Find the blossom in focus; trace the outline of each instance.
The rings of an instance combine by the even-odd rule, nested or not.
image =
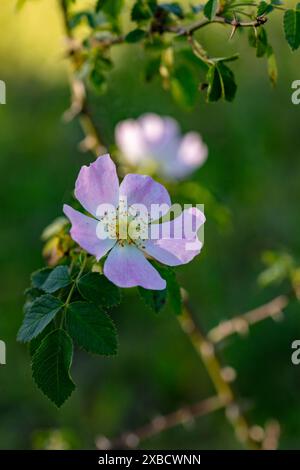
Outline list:
[[[120,186],[115,165],[108,154],[98,158],[95,162],[88,166],[83,166],[80,171],[75,185],[75,196],[90,216],[84,214],[64,204],[64,212],[71,222],[72,226],[70,233],[74,241],[98,260],[106,256],[103,270],[106,277],[119,287],[127,287],[140,286],[147,289],[160,290],[166,288],[166,282],[160,275],[147,258],[153,258],[160,262],[169,266],[175,266],[188,263],[200,252],[202,245],[197,236],[198,229],[205,221],[204,215],[198,208],[191,208],[182,212],[178,217],[160,224],[152,220],[147,219],[146,225],[147,229],[157,229],[158,234],[155,238],[140,236],[132,238],[129,225],[136,221],[137,212],[136,207],[144,207],[150,212],[153,206],[163,207],[164,215],[168,212],[171,205],[169,194],[165,188],[148,176],[137,174],[126,174]],[[190,228],[188,232],[181,230],[183,221],[190,222]],[[98,210],[110,206],[114,210],[101,212]],[[127,203],[126,215],[124,214],[123,205],[125,199]],[[181,236],[174,237],[176,230]],[[126,227],[121,221],[126,220]],[[106,237],[99,236],[106,232]]]
[[[181,137],[179,126],[176,121],[169,117],[161,117],[155,114],[148,113],[135,120],[131,119],[120,122],[117,126],[115,132],[115,140],[125,160],[131,165],[144,170],[154,166],[158,174],[169,180],[183,179],[204,164],[208,154],[208,150],[201,137],[197,132],[190,132]]]

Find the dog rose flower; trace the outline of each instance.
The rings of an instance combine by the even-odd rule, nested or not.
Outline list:
[[[208,154],[207,146],[203,143],[201,136],[195,132],[190,132],[182,137],[177,122],[173,119],[169,117],[161,117],[155,114],[148,113],[135,120],[131,119],[120,122],[116,127],[115,136],[116,143],[120,150],[125,160],[131,165],[143,170],[154,167],[157,173],[170,180],[178,180],[183,179],[198,168],[204,164]]]
[[[112,282],[120,287],[140,286],[147,289],[160,290],[166,288],[166,283],[147,258],[153,258],[162,263],[171,266],[175,266],[188,263],[200,252],[202,245],[197,236],[198,229],[205,221],[204,215],[199,209],[191,208],[184,211],[176,218],[159,224],[149,216],[153,207],[162,207],[162,216],[168,213],[171,205],[170,196],[165,188],[148,176],[136,174],[126,174],[120,186],[115,165],[108,154],[98,158],[95,162],[88,166],[83,166],[80,171],[75,185],[75,196],[90,216],[84,214],[64,204],[64,212],[71,222],[71,237],[85,250],[99,260],[107,255],[104,265],[104,274]],[[138,217],[141,208],[147,212],[146,217]],[[190,230],[183,230],[183,225],[186,221]],[[147,236],[153,231],[156,237]]]

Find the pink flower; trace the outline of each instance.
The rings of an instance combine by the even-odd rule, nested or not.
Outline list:
[[[80,246],[98,260],[108,255],[104,265],[104,275],[117,286],[125,287],[141,286],[148,289],[161,290],[166,287],[166,282],[152,265],[147,258],[151,257],[162,263],[171,266],[175,266],[187,263],[193,259],[201,250],[203,244],[198,240],[197,231],[205,220],[203,213],[194,207],[182,212],[180,216],[171,221],[160,224],[151,224],[147,218],[147,229],[159,229],[157,238],[144,237],[130,238],[129,233],[129,227],[125,227],[125,236],[121,237],[121,222],[116,222],[115,215],[125,211],[121,210],[123,200],[127,200],[127,222],[135,222],[137,213],[135,208],[141,206],[151,213],[151,207],[158,205],[163,205],[163,214],[167,213],[171,205],[169,194],[165,188],[147,175],[127,174],[120,185],[118,179],[115,165],[108,154],[100,157],[89,166],[83,166],[80,171],[75,185],[75,196],[84,208],[92,216],[87,216],[67,205],[64,205],[64,212],[71,222],[71,236]],[[183,219],[191,223],[188,234],[182,230]],[[110,212],[106,211],[100,215],[99,208],[109,206],[114,210]],[[98,236],[102,231],[108,234],[106,238]],[[173,236],[176,231],[180,233],[179,238]],[[111,230],[115,222],[115,230]]]
[[[207,157],[208,151],[207,147],[203,142],[201,136],[195,132],[189,132],[182,138],[176,121],[169,117],[161,117],[155,114],[146,114],[135,120],[126,120],[118,124],[116,128],[115,135],[116,142],[123,156],[127,161],[131,165],[145,169],[155,165],[158,172],[165,178],[170,180],[183,179],[198,168],[203,165]]]

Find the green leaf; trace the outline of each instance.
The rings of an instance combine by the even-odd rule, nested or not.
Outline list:
[[[56,404],[59,408],[71,394],[75,387],[70,375],[70,368],[72,363],[73,351],[73,345],[70,337],[63,329],[59,329],[52,332],[44,339],[32,358],[32,365],[33,377],[37,385],[48,398]]]
[[[103,355],[113,355],[117,353],[117,334],[113,323],[109,316],[100,310],[95,304],[88,302],[83,302],[79,301],[69,305],[66,318],[67,328],[70,334],[79,346],[80,346],[88,352]]]
[[[184,17],[183,11],[182,8],[179,3],[175,2],[171,3],[167,3],[159,4],[159,7],[168,12],[176,16],[181,19],[185,18]]]
[[[266,15],[274,10],[272,4],[268,3],[265,1],[261,1],[258,6],[257,11],[257,16],[259,16]]]
[[[27,302],[31,302],[42,295],[43,295],[43,291],[40,289],[32,287],[28,288],[24,291],[24,294],[26,297]]]
[[[266,28],[260,27],[257,36],[256,51],[256,55],[258,58],[262,57],[266,55],[268,50],[268,42],[267,33],[265,29]]]
[[[34,288],[38,288],[41,289],[42,287],[52,270],[53,269],[49,268],[45,267],[47,268],[43,268],[32,273],[31,278],[31,283]]]
[[[159,74],[159,71],[161,62],[161,58],[159,55],[158,57],[154,57],[150,58],[146,64],[145,69],[145,80],[147,81],[151,81],[155,76]]]
[[[235,82],[234,75],[230,68],[222,62],[218,62],[217,64],[211,66],[208,71],[207,75],[208,85],[207,98],[209,102],[217,101],[221,98],[231,102],[234,98],[236,93],[237,87]]]
[[[167,289],[161,290],[153,290],[145,289],[141,287],[138,287],[138,289],[139,293],[146,304],[152,310],[156,313],[159,313],[161,309],[165,306],[168,292]]]
[[[256,48],[256,55],[259,59],[260,58],[266,55],[269,47],[267,35],[265,28],[261,27],[258,29],[250,28],[248,38],[250,46]]]
[[[275,86],[277,82],[278,75],[278,71],[276,58],[272,47],[270,45],[267,54],[268,74],[270,80],[272,85]]]
[[[96,19],[91,11],[81,11],[73,14],[68,20],[69,26],[72,29],[76,28],[82,21],[82,20],[86,20],[88,24],[91,28],[95,28],[97,25]]]
[[[181,66],[177,66],[172,74],[171,81],[171,91],[173,96],[177,103],[186,108],[192,108],[195,104],[198,94],[198,81],[190,67],[183,65],[179,65]]]
[[[54,330],[55,328],[54,322],[52,320],[46,327],[39,335],[31,340],[29,344],[29,351],[32,358],[33,356],[39,347],[46,336]]]
[[[85,299],[92,302],[98,306],[105,309],[111,308],[117,305],[121,302],[121,298],[120,289],[115,285],[108,280],[105,276],[95,272],[91,272],[81,277],[77,283],[77,286],[80,293]]]
[[[152,18],[157,6],[156,0],[137,0],[132,9],[131,14],[131,19],[138,22],[148,20],[148,19]]]
[[[218,9],[218,0],[208,0],[204,7],[204,15],[211,21],[215,16]]]
[[[129,43],[135,43],[140,41],[145,38],[145,37],[147,34],[147,32],[141,29],[138,28],[128,33],[125,37],[125,41]]]
[[[27,342],[40,334],[43,330],[53,319],[63,306],[63,303],[59,299],[47,294],[39,297],[35,300],[26,308],[25,315],[22,325],[18,333],[17,339],[21,342]]]
[[[208,102],[214,102],[219,100],[222,96],[222,88],[220,76],[218,69],[216,65],[212,65],[209,69],[207,75],[208,86],[207,93],[207,98]]]
[[[99,71],[98,68],[94,67],[91,71],[89,77],[90,81],[94,88],[97,93],[102,94],[106,92],[107,90],[107,80],[104,74]]]
[[[166,281],[167,283],[168,301],[173,311],[176,315],[180,315],[182,311],[182,299],[179,285],[177,281],[175,270],[171,267],[160,265],[156,262],[154,265],[161,275]]]
[[[146,305],[152,309],[155,313],[159,313],[159,312],[165,305],[167,300],[175,315],[181,314],[182,310],[182,299],[179,285],[176,278],[175,270],[172,268],[158,263],[154,261],[152,263],[154,267],[167,282],[166,289],[157,291],[158,290],[150,290],[144,289],[140,287],[138,289],[140,294]]]
[[[123,5],[123,0],[97,0],[97,1],[95,9],[96,13],[102,11],[111,18],[116,18],[120,13],[122,9]]]
[[[41,285],[41,289],[48,293],[53,293],[60,289],[65,287],[69,285],[71,283],[71,279],[69,273],[68,267],[64,265],[62,266],[58,266],[53,269],[42,286]]]
[[[230,102],[234,99],[236,93],[237,87],[235,82],[234,75],[232,71],[228,66],[221,62],[217,66],[220,75],[222,90],[222,97],[226,100]]]
[[[292,50],[297,50],[300,45],[300,3],[298,3],[296,9],[297,10],[287,10],[284,15],[284,28],[286,39],[290,46]]]

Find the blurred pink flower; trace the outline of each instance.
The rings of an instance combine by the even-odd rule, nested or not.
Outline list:
[[[159,227],[158,236],[154,238],[140,236],[132,239],[127,224],[125,228],[125,237],[121,237],[119,233],[124,229],[119,218],[117,224],[115,214],[121,214],[122,201],[126,198],[127,204],[126,223],[134,221],[137,211],[134,207],[143,205],[149,214],[153,205],[163,205],[162,214],[168,213],[171,205],[170,196],[165,188],[148,176],[136,174],[127,174],[120,185],[118,179],[115,165],[108,154],[100,157],[92,165],[82,167],[77,179],[75,189],[75,196],[84,208],[92,216],[88,216],[64,204],[64,212],[71,222],[71,237],[85,250],[98,260],[108,255],[104,265],[104,274],[115,284],[121,287],[141,286],[147,289],[161,290],[166,287],[166,282],[146,258],[151,257],[166,265],[175,266],[188,263],[200,252],[202,245],[197,236],[198,229],[205,221],[204,215],[198,208],[190,208],[182,212],[180,216],[170,221],[166,221],[161,224],[152,224],[153,220],[147,217],[145,226],[147,230]],[[105,209],[104,216],[99,214],[99,208],[109,206],[113,208],[114,216]],[[189,233],[181,229],[186,222],[189,226]],[[98,233],[108,233],[107,237],[101,238]],[[110,231],[114,223],[114,230]],[[175,232],[180,235],[175,237]]]
[[[142,116],[136,120],[131,119],[120,122],[117,126],[115,132],[116,143],[125,159],[130,164],[142,170],[147,169],[154,165],[158,174],[169,180],[183,179],[204,164],[208,154],[208,150],[201,137],[197,132],[189,132],[182,137],[177,122],[173,119],[169,117],[161,117],[158,115],[149,113]]]

